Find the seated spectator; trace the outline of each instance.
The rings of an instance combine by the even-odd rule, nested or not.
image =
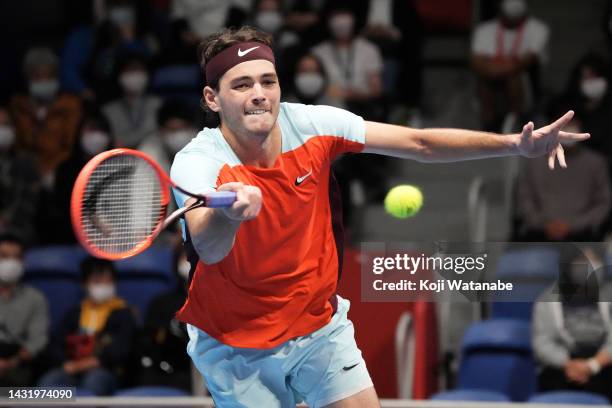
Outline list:
[[[158,110],[162,103],[161,98],[147,93],[149,78],[148,66],[146,57],[138,53],[130,53],[123,56],[117,66],[116,81],[120,88],[121,96],[117,99],[103,106],[102,110],[110,122],[114,144],[118,147],[136,148],[147,136],[157,131],[156,116]]]
[[[381,120],[383,113],[383,107],[381,103],[382,89],[381,75],[382,71],[382,59],[378,48],[368,40],[355,36],[355,17],[349,9],[342,7],[332,9],[328,20],[329,28],[332,34],[332,39],[323,42],[312,49],[312,53],[320,59],[328,76],[330,83],[328,95],[339,100],[345,107],[369,120]]]
[[[560,99],[574,108],[583,120],[584,128],[590,132],[591,138],[584,144],[605,155],[609,164],[612,164],[612,122],[609,115],[612,110],[612,93],[610,89],[610,65],[601,55],[590,53],[581,58],[572,71],[565,93]]]
[[[16,132],[16,148],[32,153],[38,165],[43,177],[44,186],[51,189],[53,185],[54,172],[57,166],[68,157],[72,149],[81,113],[80,100],[74,96],[60,93],[58,77],[58,61],[56,56],[49,48],[33,48],[28,51],[24,60],[24,71],[29,87],[29,95],[18,95],[13,98],[11,104],[11,113],[14,120]]]
[[[542,369],[539,376],[540,391],[569,390],[579,390],[597,393],[612,397],[610,385],[612,381],[612,326],[610,320],[610,303],[600,301],[599,295],[601,280],[600,270],[594,271],[596,262],[583,254],[562,254],[561,274],[557,288],[550,293],[558,295],[559,299],[548,298],[551,294],[544,295],[534,304],[533,325],[533,347],[535,356]]]
[[[43,226],[39,226],[39,234],[42,242],[57,244],[71,244],[76,243],[76,238],[72,227],[70,215],[70,201],[75,180],[86,163],[97,154],[113,147],[110,131],[110,126],[106,117],[96,110],[90,110],[85,112],[84,116],[81,122],[76,142],[70,157],[59,165],[56,174],[55,188],[51,197],[43,203],[40,211],[44,214],[42,222]]]
[[[578,143],[563,145],[568,168],[552,172],[548,169],[548,158],[523,159],[517,182],[517,191],[518,239],[529,241],[599,241],[602,237],[602,227],[610,208],[610,183],[606,162],[602,155]],[[572,121],[564,129],[570,132],[583,129],[580,118],[576,115]]]
[[[301,57],[297,63],[294,74],[292,91],[286,96],[287,101],[308,104],[337,106],[340,103],[327,95],[327,89],[329,85],[329,81],[321,63],[317,57],[311,54],[308,54]]]
[[[181,245],[177,253],[175,265],[175,275],[177,283],[174,289],[160,294],[151,301],[145,317],[144,328],[139,340],[137,349],[139,353],[139,372],[137,381],[138,385],[162,385],[176,387],[191,391],[191,361],[185,351],[189,339],[186,329],[186,325],[175,318],[175,314],[183,305],[186,299],[191,265],[187,260]]]
[[[116,273],[112,262],[91,257],[82,261],[82,282],[87,295],[81,303],[66,314],[56,335],[53,340],[51,353],[52,357],[59,366],[44,374],[39,382],[39,386],[49,387],[58,386],[73,386],[85,388],[97,395],[111,395],[118,386],[125,369],[125,363],[129,356],[136,328],[136,321],[132,311],[124,300],[116,296]]]
[[[31,386],[34,375],[34,361],[44,349],[48,342],[49,316],[48,304],[44,296],[37,289],[21,283],[24,268],[23,264],[24,246],[21,240],[15,235],[3,234],[0,238],[0,382],[1,386],[22,387]]]
[[[141,11],[138,6],[138,0],[104,0],[92,2],[89,6],[88,14],[90,20],[88,25],[80,25],[70,33],[67,39],[61,57],[60,76],[63,88],[88,100],[95,100],[99,103],[107,102],[112,95],[113,75],[119,56],[127,52],[137,52],[147,55],[152,54],[151,46],[153,42],[146,32]]]
[[[36,205],[40,189],[40,177],[37,166],[30,156],[22,152],[18,152],[15,146],[16,141],[15,128],[6,108],[0,106],[0,232],[13,231],[19,231],[22,238],[28,243],[34,242],[36,238],[35,233],[34,220],[36,212]]]
[[[539,67],[544,62],[549,35],[549,29],[543,22],[529,15],[526,0],[503,0],[501,3],[500,16],[496,19],[479,24],[475,30],[472,41],[472,66],[478,81],[478,92],[483,126],[487,130],[498,130],[504,118],[508,121],[505,126],[510,128],[512,122],[516,123],[530,108],[525,102],[531,92],[536,98],[539,91],[538,81]],[[501,105],[498,109],[497,96],[501,96]],[[525,82],[530,84],[527,88]]]
[[[184,146],[197,136],[198,131],[196,130],[194,120],[194,112],[181,102],[176,100],[167,100],[161,107],[157,113],[157,121],[158,131],[146,137],[137,149],[152,157],[166,172],[170,172],[170,167],[176,153],[181,150]]]

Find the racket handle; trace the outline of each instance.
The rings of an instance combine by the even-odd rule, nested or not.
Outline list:
[[[230,191],[220,191],[218,192],[214,192],[206,195],[207,200],[206,201],[206,206],[212,208],[226,208],[231,207],[236,200],[237,196],[236,192]]]

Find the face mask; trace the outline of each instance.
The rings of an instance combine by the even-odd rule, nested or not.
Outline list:
[[[118,6],[120,7],[115,7],[109,10],[108,17],[110,21],[114,24],[118,26],[122,26],[131,25],[134,23],[134,12],[133,8],[125,6]]]
[[[12,258],[0,260],[0,282],[9,284],[16,283],[20,279],[23,274],[23,264],[20,260]]]
[[[176,153],[184,147],[190,140],[194,138],[195,132],[188,130],[180,130],[178,131],[170,132],[166,134],[163,138],[164,143],[170,152]]]
[[[83,135],[81,139],[81,146],[84,152],[88,153],[90,155],[95,155],[101,152],[108,146],[109,142],[109,136],[105,132],[99,131],[86,131]]]
[[[190,263],[186,260],[184,260],[179,263],[177,270],[179,276],[186,280],[188,280],[191,267]]]
[[[15,136],[13,128],[5,125],[0,125],[0,149],[6,149],[12,146],[14,142]]]
[[[330,29],[334,38],[339,39],[347,39],[351,36],[353,29],[354,22],[354,18],[350,15],[344,14],[340,14],[331,18],[329,23]]]
[[[320,94],[322,90],[324,83],[324,79],[321,74],[315,73],[300,73],[296,75],[295,83],[296,87],[299,92],[303,95],[307,97],[314,97]]]
[[[275,33],[282,25],[283,21],[282,17],[279,12],[273,11],[265,11],[257,14],[255,18],[255,25],[259,28],[263,30],[271,33]]]
[[[51,80],[39,80],[30,82],[29,87],[30,94],[35,98],[41,100],[49,100],[53,99],[56,95],[59,89],[59,83],[57,79],[53,79]]]
[[[145,89],[147,85],[148,80],[148,76],[145,72],[136,71],[124,73],[120,77],[120,82],[122,86],[125,91],[138,94],[142,93]]]
[[[93,301],[98,302],[103,302],[112,298],[115,296],[115,286],[112,284],[93,284],[88,286],[88,292],[89,296]]]
[[[517,19],[522,17],[526,14],[527,10],[527,6],[525,0],[504,0],[501,6],[502,13],[508,18],[513,19]]]
[[[581,90],[584,96],[590,99],[599,99],[603,97],[607,90],[608,84],[606,78],[595,78],[591,79],[586,79],[582,80],[581,85]]]

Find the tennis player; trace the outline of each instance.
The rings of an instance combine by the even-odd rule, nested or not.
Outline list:
[[[536,130],[531,122],[524,126],[521,134],[503,135],[455,129],[416,129],[366,121],[350,112],[332,107],[283,103],[269,35],[245,26],[236,30],[223,30],[206,38],[199,49],[206,82],[202,96],[207,109],[219,115],[220,127],[206,128],[176,155],[171,172],[172,180],[186,189],[202,194],[216,190],[235,190],[238,199],[230,209],[199,208],[186,214],[186,233],[199,259],[194,261],[188,299],[176,316],[187,324],[190,340],[187,350],[203,377],[218,407],[292,407],[302,400],[312,407],[379,407],[379,402],[360,351],[355,342],[353,324],[346,318],[350,303],[336,294],[340,258],[333,231],[330,203],[330,164],[343,152],[369,152],[429,162],[444,162],[519,154],[530,158],[547,154],[552,169],[557,158],[562,167],[566,165],[560,141],[588,139],[588,134],[565,133],[561,129],[573,117],[570,111],[554,123]],[[189,205],[194,199],[174,191],[179,206]]]

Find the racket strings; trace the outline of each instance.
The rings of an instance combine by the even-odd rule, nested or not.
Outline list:
[[[142,244],[153,235],[160,221],[165,215],[166,206],[163,202],[163,188],[164,188],[154,168],[145,160],[133,155],[119,155],[110,157],[99,164],[92,173],[86,185],[82,207],[81,220],[87,241],[92,245],[105,252],[115,254],[132,250]]]

